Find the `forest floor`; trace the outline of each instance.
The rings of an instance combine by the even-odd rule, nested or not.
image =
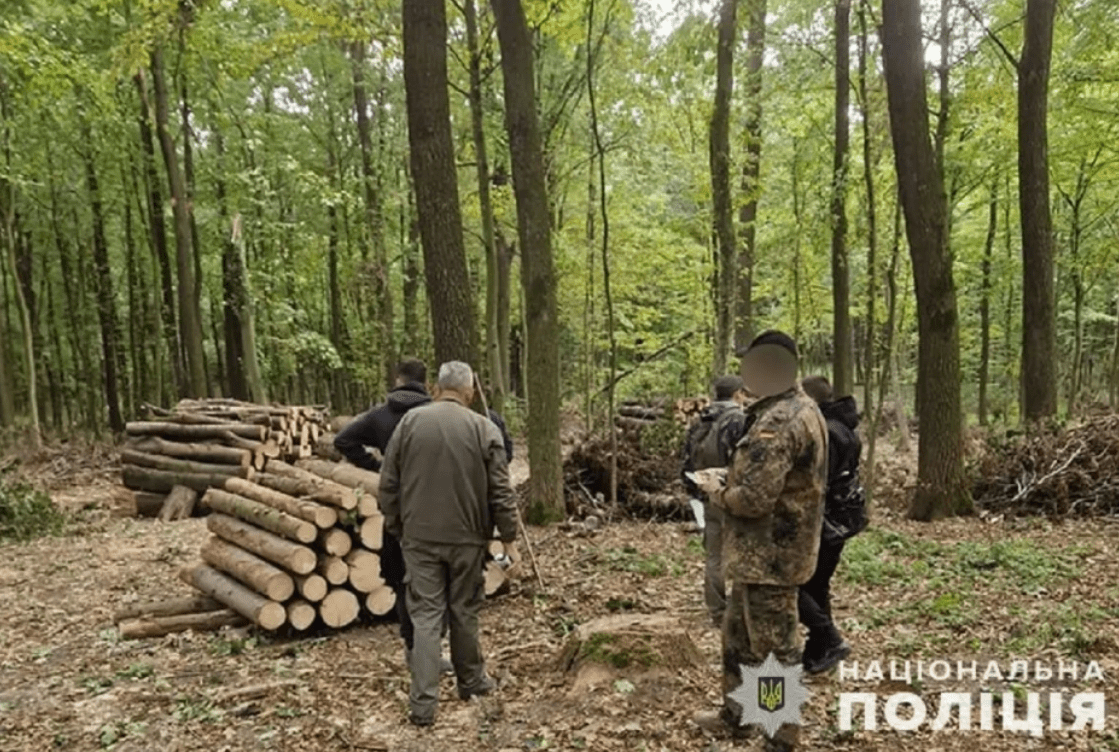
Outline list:
[[[462,703],[445,677],[437,725],[414,730],[405,721],[408,680],[395,624],[378,624],[302,638],[254,635],[250,632],[174,635],[155,640],[118,641],[110,616],[121,603],[185,593],[176,572],[194,559],[207,534],[201,519],[169,524],[112,517],[113,477],[92,463],[75,476],[61,471],[48,478],[56,501],[82,512],[66,536],[0,547],[0,750],[218,751],[223,750],[385,750],[419,752],[450,750],[705,750],[760,749],[760,743],[711,740],[690,722],[694,711],[715,708],[720,700],[719,633],[708,623],[701,599],[702,547],[693,526],[681,523],[617,522],[584,536],[555,526],[530,530],[545,581],[542,590],[529,575],[482,609],[483,649],[500,688],[494,697]],[[1119,703],[1119,586],[1114,521],[1070,522],[957,520],[929,525],[904,521],[888,500],[877,509],[872,529],[851,543],[835,580],[835,614],[859,661],[978,660],[980,676],[988,660],[1031,659],[1055,665],[1058,659],[1100,662],[1109,699]],[[929,721],[936,715],[938,692],[969,690],[892,682],[887,678],[877,686],[840,684],[835,674],[806,681],[812,696],[805,710],[804,750],[974,750],[1110,750],[1119,749],[1118,719],[1111,705],[1104,732],[1048,733],[1041,739],[1002,731],[938,732],[837,731],[838,691],[919,692],[929,701]],[[559,657],[573,628],[597,617],[624,611],[675,615],[702,658],[690,667],[627,669],[571,674]],[[239,688],[272,685],[262,697],[237,696]]]

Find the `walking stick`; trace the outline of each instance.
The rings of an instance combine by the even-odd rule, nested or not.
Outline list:
[[[545,589],[545,585],[537,562],[531,540],[526,526],[521,515],[519,506],[514,500],[514,508],[517,524],[521,534],[525,542],[534,574],[541,590]],[[473,375],[475,388],[480,398],[485,416],[489,419],[489,410],[485,394],[476,371]]]

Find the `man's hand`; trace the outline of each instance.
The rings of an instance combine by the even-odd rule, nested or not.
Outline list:
[[[719,493],[726,488],[727,472],[726,468],[710,468],[708,469],[686,473],[687,478],[709,496],[713,496]]]

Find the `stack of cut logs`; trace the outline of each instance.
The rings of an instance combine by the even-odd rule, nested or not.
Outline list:
[[[189,629],[202,630],[250,622],[267,631],[289,627],[302,632],[317,623],[337,629],[356,622],[363,612],[380,618],[395,608],[396,594],[383,578],[380,553],[384,537],[384,520],[377,501],[379,474],[349,465],[311,457],[288,462],[270,455],[269,439],[279,448],[284,442],[261,434],[245,436],[249,428],[266,426],[245,422],[233,424],[166,422],[160,425],[211,431],[191,434],[226,442],[196,445],[171,441],[170,436],[185,436],[160,427],[161,435],[129,431],[135,436],[146,436],[139,445],[162,453],[135,448],[123,450],[125,482],[142,482],[152,491],[170,490],[165,507],[181,496],[194,506],[194,496],[201,492],[199,510],[208,513],[206,523],[211,536],[200,552],[202,561],[181,571],[180,578],[203,595],[135,605],[118,611],[115,618],[122,637],[151,637]],[[506,572],[492,560],[487,562],[486,593],[493,596],[507,587]],[[187,451],[197,452],[186,466],[155,468],[134,461],[186,456]],[[203,470],[197,458],[234,457],[228,452],[240,452],[236,462],[209,462]],[[266,408],[269,422],[281,412],[306,408]],[[496,540],[489,548],[493,557],[505,551]],[[291,446],[307,443],[303,436]],[[232,436],[255,445],[231,441]],[[251,414],[242,409],[241,420]]]
[[[659,420],[670,418],[681,424],[688,424],[710,403],[706,397],[680,399],[671,405],[659,404],[645,404],[638,402],[626,402],[619,406],[614,424],[625,430],[638,431],[654,424]]]

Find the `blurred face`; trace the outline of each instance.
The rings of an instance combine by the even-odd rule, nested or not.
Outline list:
[[[797,360],[789,351],[779,345],[762,345],[752,349],[745,354],[742,361],[742,369],[743,379],[748,390],[762,398],[779,394],[786,391],[796,384],[797,376]]]

